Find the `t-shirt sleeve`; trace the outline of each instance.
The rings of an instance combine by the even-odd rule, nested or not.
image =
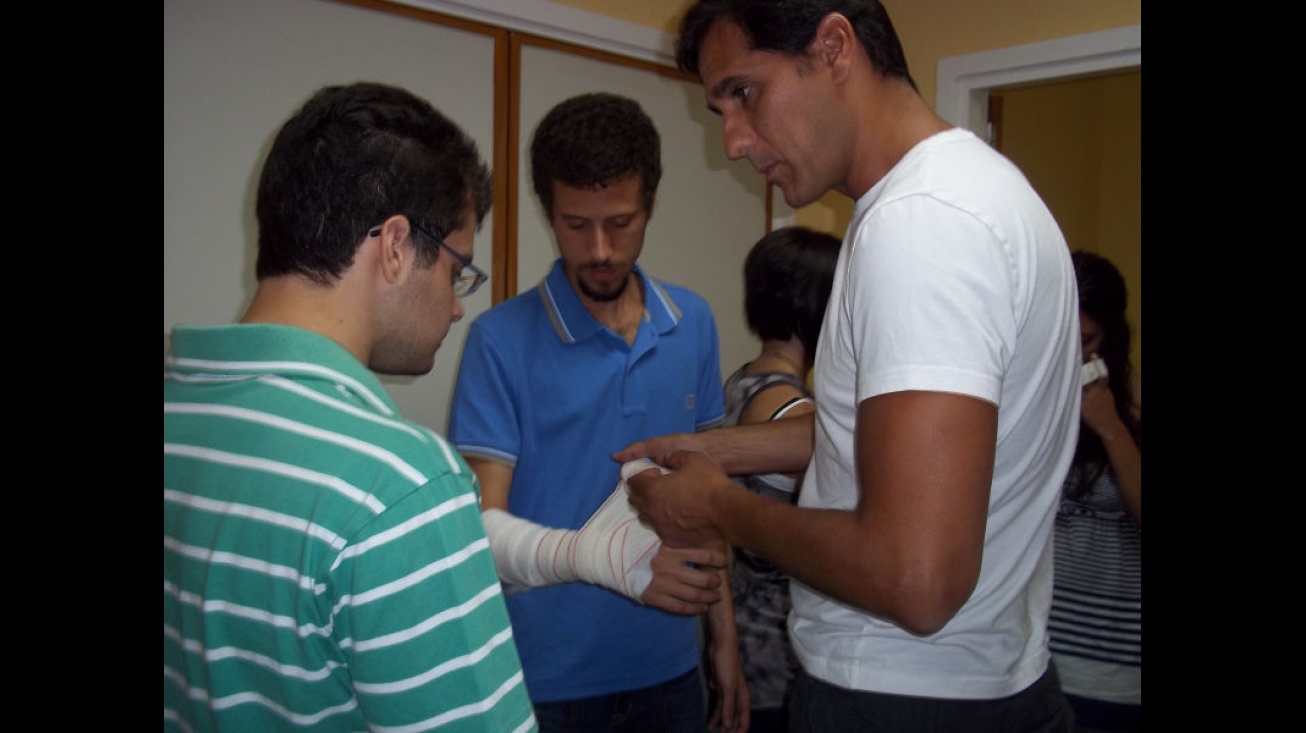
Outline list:
[[[1001,380],[1015,341],[1012,276],[999,238],[979,218],[926,195],[916,195],[880,205],[859,224],[850,258],[849,281],[861,283],[858,288],[845,290],[852,326],[853,347],[858,356],[857,401],[892,391],[913,390],[940,391],[971,395],[997,404],[1000,394]]]
[[[704,301],[698,312],[698,326],[701,356],[697,399],[696,428],[700,431],[716,427],[722,423],[725,417],[724,394],[720,363],[720,350],[718,334],[715,321],[710,309]]]
[[[519,413],[515,405],[516,393],[510,378],[509,357],[498,347],[488,330],[478,320],[469,328],[452,394],[448,433],[450,441],[465,455],[491,458],[515,465],[521,449],[521,437]]]

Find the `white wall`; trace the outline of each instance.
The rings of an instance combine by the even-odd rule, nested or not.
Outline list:
[[[639,263],[655,278],[691,288],[708,300],[716,317],[721,344],[722,378],[756,354],[759,345],[747,330],[743,312],[743,262],[750,246],[765,233],[765,181],[745,162],[734,163],[726,160],[720,140],[720,121],[707,111],[701,85],[635,68],[597,62],[591,59],[550,49],[526,46],[522,50],[521,133],[517,156],[528,163],[530,138],[538,123],[553,105],[570,96],[589,91],[607,91],[635,98],[652,119],[661,137],[663,174]],[[531,188],[529,165],[519,168],[518,265],[518,292],[537,286],[558,254],[550,226]]]
[[[324,84],[372,80],[402,85],[425,97],[470,132],[489,161],[493,147],[493,36],[327,0],[165,0],[164,335],[176,324],[220,324],[238,319],[253,293],[256,238],[254,200],[260,164],[277,129],[309,95]],[[704,110],[700,85],[646,71],[552,50],[528,47],[523,51],[522,146],[549,104],[577,92],[601,89],[627,94],[643,102],[663,135],[664,175],[642,262],[657,277],[696,289],[712,303],[722,338],[722,369],[726,373],[751,356],[756,346],[742,324],[742,269],[744,251],[765,231],[764,182],[745,164],[729,163],[722,158],[718,122]],[[442,431],[467,323],[491,304],[491,287],[466,300],[467,318],[452,328],[430,374],[417,378],[383,378],[404,415]],[[520,181],[519,205],[518,290],[538,283],[557,250],[527,183]],[[489,216],[475,243],[478,262],[491,262],[492,222]],[[506,200],[506,192],[496,192],[496,205]]]

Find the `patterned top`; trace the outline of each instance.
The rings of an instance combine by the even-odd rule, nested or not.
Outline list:
[[[336,342],[311,331],[280,325],[244,324],[175,329],[164,381],[164,732],[427,730],[499,733],[537,730],[500,585],[480,516],[478,487],[468,465],[442,437],[401,417],[375,375]]]
[[[782,707],[788,700],[791,685],[798,664],[788,637],[788,616],[791,607],[788,578],[766,560],[747,550],[735,547],[731,583],[740,646],[741,660],[751,696],[751,706],[756,709],[774,709]],[[769,417],[777,420],[795,404],[812,401],[812,395],[803,381],[786,373],[774,372],[747,374],[741,368],[729,377],[725,383],[726,425],[736,425],[752,399],[763,390],[777,384],[787,384],[800,390],[804,397],[788,402]],[[796,499],[795,479],[783,474],[736,476],[736,481],[754,493],[775,500],[793,504]]]
[[[1056,516],[1054,586],[1049,628],[1051,649],[1065,693],[1116,703],[1141,705],[1141,527],[1127,512],[1114,472],[1108,468],[1100,474],[1086,495],[1078,500],[1063,498]],[[1072,469],[1067,486],[1077,478],[1077,469]]]

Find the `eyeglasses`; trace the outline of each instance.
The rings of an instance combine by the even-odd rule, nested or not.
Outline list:
[[[441,248],[451,254],[461,265],[461,271],[452,278],[452,288],[455,295],[460,298],[468,297],[474,293],[489,279],[489,275],[474,264],[471,260],[419,225],[409,217],[409,222],[416,231],[435,243]],[[380,235],[382,229],[378,228],[369,232],[369,237],[376,237]]]

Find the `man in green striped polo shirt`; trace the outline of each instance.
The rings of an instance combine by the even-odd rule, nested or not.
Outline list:
[[[239,324],[174,328],[164,381],[164,731],[402,730],[499,733],[537,730],[480,510],[476,477],[443,437],[400,416],[375,374],[427,374],[452,323],[465,314],[461,301],[487,279],[473,263],[473,236],[491,207],[491,176],[472,139],[429,103],[400,88],[369,82],[319,89],[279,131],[260,174],[256,208],[258,226],[257,291]]]

